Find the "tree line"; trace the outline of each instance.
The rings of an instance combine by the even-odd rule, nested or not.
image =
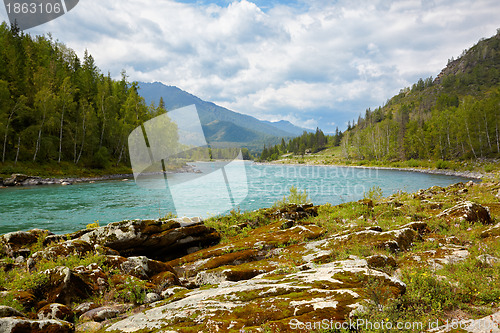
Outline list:
[[[147,106],[140,95],[136,84],[128,82],[124,71],[121,80],[113,80],[109,73],[105,75],[98,69],[92,56],[85,51],[83,59],[79,58],[73,50],[47,36],[32,36],[21,31],[15,26],[10,27],[4,22],[0,26],[0,126],[1,162],[31,162],[43,164],[49,162],[67,162],[95,168],[105,168],[111,165],[127,164],[129,160],[127,142],[130,132],[145,121],[165,112],[164,106]]]
[[[281,155],[289,153],[297,155],[304,155],[307,153],[315,153],[325,148],[329,144],[335,146],[340,145],[343,133],[337,129],[335,134],[331,136],[326,135],[318,127],[314,133],[304,131],[302,135],[288,140],[286,143],[283,137],[280,144],[268,147],[264,146],[261,154],[259,158],[260,161],[270,161],[279,159]]]

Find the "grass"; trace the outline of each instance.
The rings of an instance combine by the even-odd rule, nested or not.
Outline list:
[[[16,165],[12,162],[0,162],[0,177],[7,178],[16,173],[24,174],[32,176],[37,176],[45,178],[60,178],[83,177],[96,177],[117,174],[132,174],[132,169],[128,166],[123,165],[117,166],[109,166],[108,168],[100,169],[90,168],[83,165],[75,165],[74,163],[66,162],[61,162],[60,164],[54,161],[45,163],[19,162]]]
[[[415,159],[403,160],[358,160],[351,157],[347,159],[343,157],[343,155],[341,147],[330,147],[315,154],[311,154],[303,156],[299,155],[290,155],[283,159],[274,163],[289,163],[325,165],[354,166],[379,167],[402,168],[430,169],[445,170],[449,170],[461,172],[470,171],[482,173],[496,174],[496,177],[500,179],[500,163],[490,159],[451,160],[419,160]]]

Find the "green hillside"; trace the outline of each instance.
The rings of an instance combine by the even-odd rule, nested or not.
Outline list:
[[[84,59],[79,59],[74,51],[48,37],[41,36],[33,37],[3,23],[0,26],[0,174],[6,175],[15,172],[23,172],[41,175],[68,175],[109,172],[114,173],[130,171],[128,159],[127,139],[130,131],[147,120],[165,111],[164,109],[146,106],[143,98],[138,95],[136,85],[128,83],[124,73],[120,81],[112,80],[109,75],[103,75],[96,66],[91,55],[85,53]]]
[[[494,158],[500,156],[500,29],[495,36],[480,41],[455,60],[451,59],[446,68],[435,78],[421,79],[410,88],[402,89],[399,94],[390,99],[384,106],[373,110],[368,109],[352,128],[346,132],[341,143],[343,157],[349,159],[374,160],[384,160],[388,161],[416,159],[451,160],[474,158]]]

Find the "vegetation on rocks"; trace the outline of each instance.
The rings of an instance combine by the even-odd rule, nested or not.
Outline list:
[[[384,198],[375,189],[362,200],[335,206],[287,203],[299,190],[274,207],[250,212],[233,212],[226,216],[214,217],[202,223],[196,220],[127,221],[61,236],[40,230],[7,234],[0,237],[3,251],[0,273],[1,303],[6,306],[0,325],[21,325],[20,319],[33,325],[41,320],[52,320],[51,325],[60,325],[60,331],[103,332],[175,331],[180,332],[242,332],[338,332],[333,324],[356,320],[391,323],[404,322],[422,323],[424,332],[432,324],[445,325],[447,321],[484,318],[500,311],[500,202],[498,182],[471,183],[452,185],[446,188],[434,187],[414,193],[400,193]],[[153,247],[137,257],[137,249],[154,239],[171,245],[171,255],[155,253]],[[215,228],[199,234],[207,236],[206,241],[193,242],[193,228]],[[214,233],[220,234],[221,242],[210,247]],[[362,327],[360,332],[379,332],[384,330]],[[319,324],[323,319],[332,324],[327,329]],[[415,332],[414,328],[401,331]],[[178,248],[185,243],[183,252]]]

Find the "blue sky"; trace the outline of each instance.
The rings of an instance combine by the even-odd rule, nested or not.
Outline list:
[[[231,1],[187,0],[82,0],[71,12],[55,20],[27,31],[33,34],[51,33],[53,37],[71,47],[81,56],[87,48],[103,72],[109,71],[117,79],[124,68],[131,80],[151,82],[157,81],[176,86],[200,97],[239,112],[272,121],[286,119],[299,126],[333,131],[337,127],[344,129],[348,120],[355,119],[367,109],[380,106],[402,88],[409,86],[422,77],[436,76],[451,57],[456,57],[480,39],[492,36],[500,26],[500,2],[496,0],[343,0],[333,1],[311,0],[282,1],[246,0]],[[0,10],[0,19],[8,20],[3,6]]]

